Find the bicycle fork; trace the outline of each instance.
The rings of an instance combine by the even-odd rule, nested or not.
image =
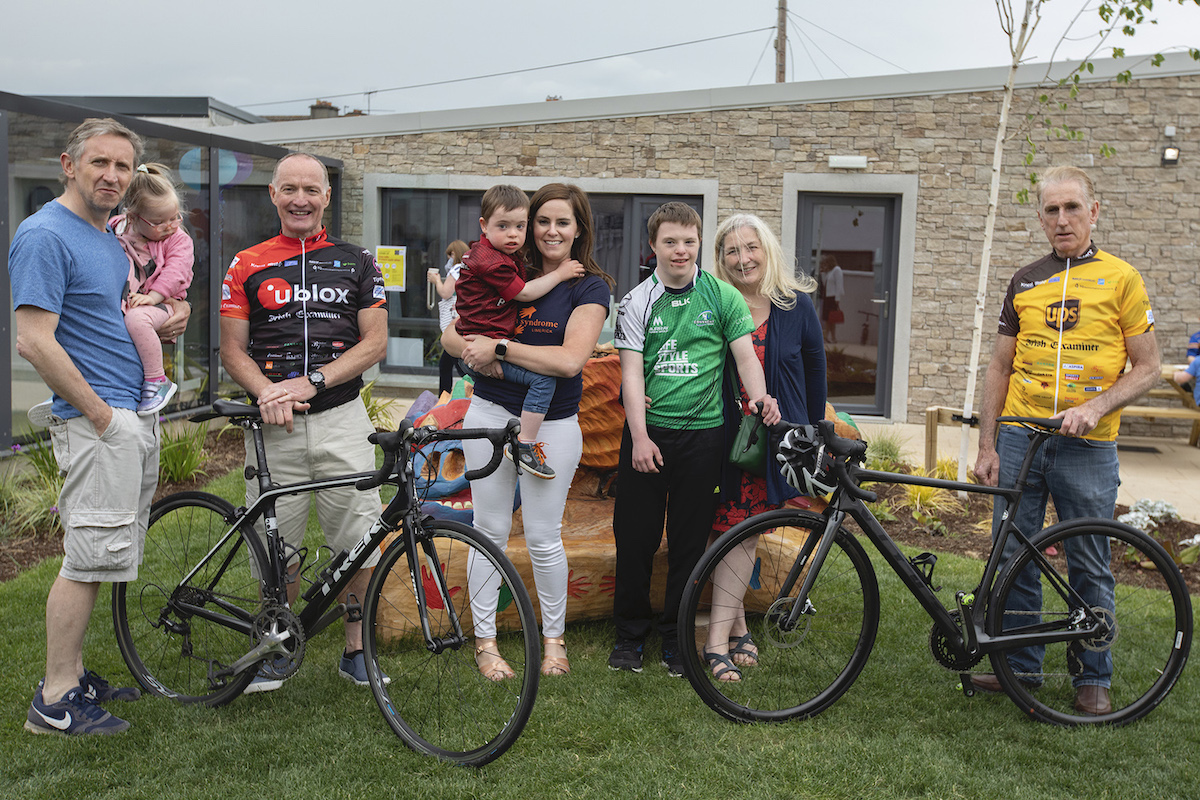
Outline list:
[[[411,520],[405,520],[403,527],[406,552],[410,566],[410,574],[417,605],[417,611],[427,649],[434,654],[439,654],[448,649],[458,650],[466,641],[458,614],[451,599],[449,589],[434,542],[430,536],[418,536],[417,528]],[[440,604],[448,616],[451,624],[452,634],[446,637],[433,637],[429,619],[429,603],[427,599],[431,591],[436,597],[435,608]],[[428,583],[425,578],[425,572],[429,578]]]
[[[804,577],[800,590],[795,596],[795,600],[785,615],[781,615],[773,621],[782,631],[791,632],[796,629],[802,616],[814,616],[818,611],[812,603],[809,595],[846,515],[845,511],[834,509],[827,519],[824,531],[816,541],[810,536],[792,566],[781,587],[778,596],[781,599],[788,596],[803,572]]]

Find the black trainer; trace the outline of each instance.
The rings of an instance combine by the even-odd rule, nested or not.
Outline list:
[[[661,664],[666,667],[669,677],[682,677],[684,674],[682,656],[677,644],[673,642],[664,642],[662,647]]]
[[[641,673],[643,668],[643,642],[630,640],[618,640],[612,651],[608,660],[609,669]]]

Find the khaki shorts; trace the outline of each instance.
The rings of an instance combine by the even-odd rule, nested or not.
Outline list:
[[[268,466],[273,482],[280,485],[376,470],[376,448],[366,438],[375,431],[361,399],[357,398],[323,412],[294,416],[294,433],[288,434],[282,426],[266,425],[263,430]],[[380,515],[382,506],[378,489],[362,492],[352,486],[282,497],[275,501],[280,534],[290,546],[302,546],[311,502],[315,502],[319,521],[328,545],[335,553],[353,549]],[[248,506],[258,497],[258,480],[246,480],[246,501]],[[248,432],[245,439],[247,465],[256,465],[252,439]],[[362,567],[373,567],[378,561],[379,553],[376,549]],[[262,532],[261,520],[256,527]]]
[[[159,461],[159,428],[157,415],[138,417],[132,409],[113,409],[112,419],[103,434],[97,438],[94,427],[86,417],[51,420],[51,436],[55,457],[65,478],[59,501],[59,509],[64,531],[64,560],[59,574],[67,579],[85,583],[130,581],[136,579],[141,560],[150,507],[157,484]]]

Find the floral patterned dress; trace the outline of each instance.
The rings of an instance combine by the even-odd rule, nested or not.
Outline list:
[[[723,532],[754,515],[773,509],[768,500],[766,479],[744,471],[741,476],[741,483],[738,497],[731,499],[720,504],[714,517],[713,527],[714,531]],[[768,320],[764,321],[752,334],[752,341],[757,358],[761,365],[765,360],[766,335]],[[750,400],[739,378],[739,392],[743,413],[750,413]]]

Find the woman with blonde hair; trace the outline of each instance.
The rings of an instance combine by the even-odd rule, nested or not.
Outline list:
[[[787,266],[778,238],[758,216],[738,213],[721,223],[715,237],[716,275],[742,292],[756,328],[752,335],[755,351],[763,365],[768,394],[777,399],[782,416],[788,423],[813,424],[824,418],[826,399],[826,361],[820,323],[810,295],[816,288],[815,280]],[[720,593],[720,586],[746,587],[753,566],[755,542],[749,541],[725,558],[714,576],[715,589],[708,633],[703,656],[717,680],[741,680],[741,668],[757,665],[757,650],[748,631],[740,592]],[[782,505],[799,494],[769,464],[764,478],[729,465],[722,481],[722,500],[714,519],[714,531],[719,534],[755,514]],[[749,413],[749,397],[732,372],[724,380],[726,427],[731,440],[743,413]]]

